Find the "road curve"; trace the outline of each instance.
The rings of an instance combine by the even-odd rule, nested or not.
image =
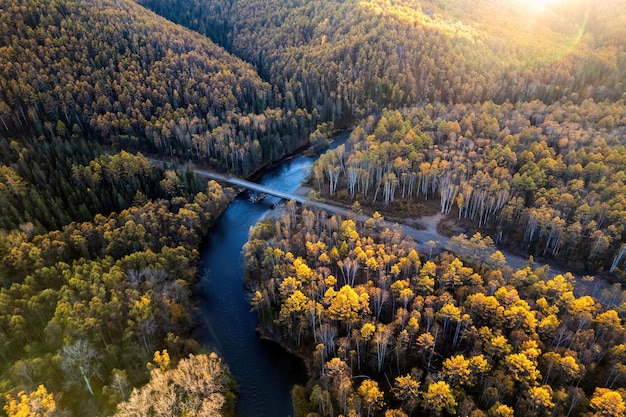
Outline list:
[[[321,209],[327,212],[346,216],[350,214],[354,215],[352,211],[342,207],[309,199],[304,196],[280,191],[243,179],[206,170],[193,168],[193,172],[202,177],[263,193],[287,200],[293,200],[301,204]],[[402,229],[403,233],[416,241],[419,251],[423,254],[430,254],[432,249],[439,250],[446,248],[450,238],[440,234],[437,230],[437,223],[443,217],[440,215],[425,219],[426,230],[421,230],[407,225],[384,221],[387,227],[392,228],[397,225]],[[501,250],[509,266],[514,270],[521,269],[528,265],[529,259]],[[610,285],[604,280],[597,278],[590,295],[597,299],[596,293]],[[589,288],[589,283],[585,282],[580,275],[575,275],[576,284],[583,292],[587,292]],[[550,265],[548,277],[552,277],[566,272]],[[150,159],[153,164],[159,165],[168,164],[164,160]],[[550,264],[534,261],[535,268]],[[359,220],[366,221],[371,216],[361,215]]]
[[[339,214],[346,217],[351,211],[345,208],[312,200],[300,195],[278,191],[250,181],[210,171],[198,169],[192,170],[198,175],[203,177],[256,191],[275,196],[282,199],[293,200],[301,204],[322,209],[329,213]],[[418,245],[418,250],[425,254],[431,252],[431,244],[434,243],[433,248],[438,249],[445,248],[449,242],[449,238],[438,233],[436,229],[436,224],[440,216],[434,216],[434,220],[426,223],[428,227],[423,231],[407,225],[399,224],[405,235],[409,236],[415,240]],[[528,264],[528,259],[508,253],[504,252],[508,264],[514,269],[519,269]],[[394,227],[396,223],[385,221],[385,225],[390,228]],[[370,218],[368,216],[363,216],[359,219],[364,221]],[[562,271],[554,270],[551,275],[562,273]]]

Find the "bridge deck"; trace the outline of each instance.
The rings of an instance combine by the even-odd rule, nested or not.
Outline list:
[[[330,213],[336,213],[347,216],[348,210],[343,208],[311,200],[305,197],[295,194],[280,191],[246,180],[209,171],[195,169],[195,173],[206,178],[228,183],[237,186],[260,192],[283,199],[290,200],[294,200],[298,203],[319,208],[325,210]]]

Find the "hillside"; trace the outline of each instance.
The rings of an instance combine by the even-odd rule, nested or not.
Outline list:
[[[111,0],[96,2],[17,0],[4,3],[0,21],[0,122],[0,133],[4,136],[31,134],[43,138],[81,136],[118,148],[129,148],[202,159],[224,169],[245,175],[301,145],[300,139],[310,121],[305,111],[283,112],[279,98],[274,96],[271,86],[259,78],[252,66],[234,57],[202,36],[172,24],[128,0]]]
[[[622,0],[599,4],[583,1],[562,3],[545,10],[533,10],[519,2],[484,0],[478,2],[418,1],[413,0],[375,1],[216,1],[204,0],[184,1],[139,0],[145,5],[175,21],[207,35],[220,42],[232,52],[257,66],[261,75],[275,85],[298,106],[318,108],[322,117],[344,122],[376,112],[385,107],[395,108],[429,102],[523,101],[538,99],[549,102],[574,94],[599,100],[621,98],[626,74],[623,21],[626,7]]]
[[[168,373],[183,379],[184,356],[201,351],[191,336],[192,316],[191,286],[195,283],[199,244],[233,196],[217,184],[200,181],[186,170],[157,168],[146,157],[125,150],[191,157],[240,173],[253,170],[299,145],[299,125],[279,109],[273,111],[271,86],[260,79],[253,68],[197,34],[180,28],[129,1],[6,1],[0,5],[0,388],[6,415],[91,416],[114,414],[117,403],[129,398],[125,410],[152,406],[128,397],[134,387],[163,380]],[[215,401],[208,405],[226,410],[233,407],[230,378],[226,375],[209,388]],[[211,356],[209,372],[226,369]],[[262,145],[270,149],[263,157]],[[189,401],[195,393],[184,394]]]

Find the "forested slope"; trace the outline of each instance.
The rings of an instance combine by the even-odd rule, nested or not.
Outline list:
[[[491,102],[475,105],[460,104],[447,106],[440,105],[383,112],[380,118],[369,117],[356,128],[346,145],[323,155],[314,166],[312,180],[322,194],[379,207],[392,212],[406,204],[436,199],[441,213],[472,221],[475,227],[491,234],[496,242],[525,252],[530,255],[547,257],[560,261],[577,270],[596,271],[624,269],[626,238],[624,227],[626,200],[625,108],[623,101],[598,103],[588,99],[580,104],[564,101],[548,105],[538,101],[525,103],[497,105]]]
[[[318,0],[312,1],[235,1],[205,0],[183,1],[142,0],[138,1],[167,17],[211,37],[234,53],[257,66],[261,75],[282,91],[288,106],[317,107],[323,118],[340,122],[367,115],[386,107],[399,107],[428,102],[523,101],[537,99],[550,102],[572,94],[601,100],[621,98],[626,74],[623,21],[626,8],[623,0],[607,2],[568,1],[555,5],[554,9],[536,10],[522,2],[506,2],[490,0],[459,2],[401,0],[347,1]]]
[[[17,417],[20,403],[32,404],[26,409],[34,412],[39,397],[45,393],[58,413],[70,411],[77,416],[111,415],[116,404],[129,396],[133,387],[145,383],[148,378],[147,363],[153,360],[154,352],[166,349],[173,365],[189,353],[199,349],[190,337],[193,315],[190,288],[196,277],[199,243],[229,200],[217,183],[210,183],[202,193],[191,193],[181,182],[176,186],[176,174],[170,171],[159,184],[170,191],[169,200],[147,201],[145,196],[136,199],[132,208],[105,216],[98,215],[90,222],[73,222],[62,229],[34,235],[32,225],[26,224],[10,232],[0,231],[0,331],[1,355],[0,390],[7,395],[7,412]],[[78,167],[84,176],[90,166]]]
[[[81,136],[117,147],[145,150],[171,155],[200,158],[236,173],[244,175],[302,145],[301,137],[312,122],[304,110],[283,111],[279,97],[274,95],[270,86],[259,78],[252,66],[232,56],[206,38],[168,22],[129,0],[108,0],[96,3],[73,0],[65,1],[12,0],[3,3],[0,19],[0,132],[4,137],[30,133],[42,138]]]
[[[122,412],[144,412],[157,401],[140,401],[148,395],[158,396],[160,410],[169,416],[203,408],[215,412],[233,407],[230,376],[218,357],[199,355],[183,360],[188,354],[201,352],[190,336],[193,315],[190,287],[196,279],[199,243],[232,196],[215,183],[207,184],[183,169],[164,169],[123,149],[195,158],[244,174],[299,146],[300,130],[306,131],[307,115],[300,111],[302,124],[293,121],[294,115],[271,109],[273,94],[269,85],[258,78],[254,69],[198,35],[171,24],[132,2],[34,1],[4,1],[0,7],[0,391],[7,415],[90,416],[114,414],[117,403],[129,399]],[[130,396],[133,388],[150,381],[147,391]],[[204,391],[193,391],[194,378],[203,378]],[[175,391],[186,397],[184,401],[168,396]]]

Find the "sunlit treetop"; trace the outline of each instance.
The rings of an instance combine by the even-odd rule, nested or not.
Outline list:
[[[507,61],[507,55],[515,56],[529,67],[535,67],[559,60],[577,52],[577,48],[583,39],[587,44],[593,44],[596,36],[590,32],[589,24],[594,18],[599,21],[606,20],[606,16],[617,16],[610,11],[624,4],[624,0],[614,0],[608,5],[599,6],[588,0],[434,0],[428,1],[406,0],[362,0],[359,5],[365,12],[391,16],[402,21],[410,21],[446,34],[453,39],[465,41],[474,45],[484,44],[496,51],[503,61]]]

